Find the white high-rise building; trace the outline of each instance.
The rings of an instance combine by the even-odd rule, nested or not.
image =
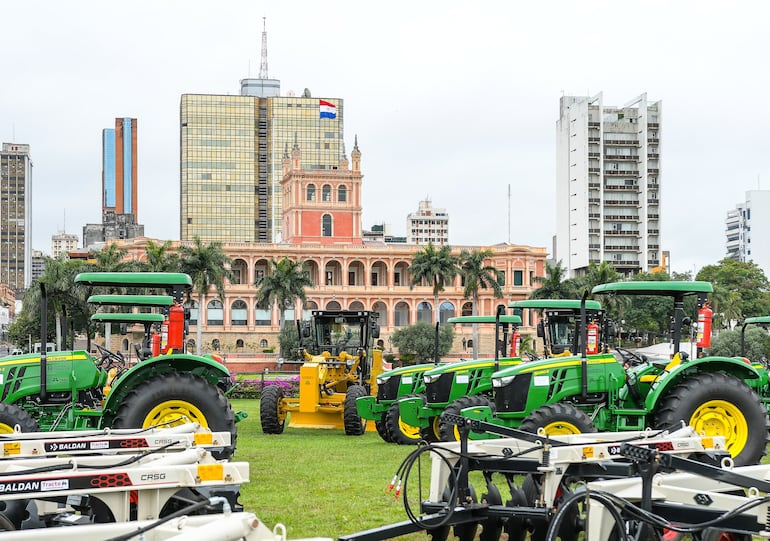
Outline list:
[[[620,273],[629,274],[649,270],[661,264],[660,222],[661,162],[660,158],[662,101],[648,102],[646,94],[642,94],[621,107],[605,106],[600,93],[594,96],[563,96],[560,101],[560,117],[556,124],[557,147],[556,189],[557,201],[557,229],[554,260],[560,261],[571,277],[583,274],[591,262],[610,261]]]
[[[430,199],[426,199],[419,202],[419,207],[417,213],[410,213],[407,218],[407,243],[425,245],[431,243],[435,245],[444,245],[449,243],[448,232],[448,226],[449,216],[445,209],[441,208],[433,208]]]
[[[52,258],[57,259],[63,253],[67,254],[72,251],[76,251],[78,247],[78,236],[74,234],[67,234],[64,230],[60,230],[58,233],[52,236],[52,246],[51,250],[52,254]]]
[[[725,222],[726,226],[726,257],[743,262],[753,261],[764,271],[766,275],[770,277],[770,190],[748,190],[745,202],[737,204],[735,208],[728,211]]]

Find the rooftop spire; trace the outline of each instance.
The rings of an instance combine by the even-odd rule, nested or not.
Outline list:
[[[263,28],[261,46],[261,59],[259,77],[261,79],[268,79],[267,45],[266,21],[266,17],[263,17]]]

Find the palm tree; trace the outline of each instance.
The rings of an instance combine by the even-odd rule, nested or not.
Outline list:
[[[492,249],[472,250],[463,250],[460,255],[460,272],[463,277],[465,285],[463,294],[465,299],[472,298],[472,315],[477,315],[478,311],[479,290],[492,288],[495,298],[501,298],[503,294],[499,281],[502,273],[492,265],[485,265],[486,260],[493,256]],[[472,326],[473,342],[473,358],[476,359],[478,355],[478,326],[475,322]]]
[[[192,246],[181,246],[179,250],[181,270],[191,276],[194,291],[198,293],[198,308],[196,353],[200,354],[201,349],[202,329],[205,319],[206,294],[213,285],[219,298],[223,300],[224,284],[224,278],[230,279],[232,274],[229,268],[232,260],[222,251],[222,242],[213,242],[207,245],[203,244],[200,238],[196,236]]]
[[[295,305],[297,299],[304,302],[306,298],[305,289],[313,285],[310,275],[303,262],[296,262],[285,257],[279,261],[272,259],[270,271],[264,276],[257,279],[255,283],[257,290],[257,305],[266,304],[270,306],[277,302],[279,311],[279,328],[283,331],[285,320],[285,308]]]
[[[146,260],[143,266],[145,270],[152,272],[177,272],[179,268],[180,263],[178,254],[171,251],[172,245],[171,241],[166,241],[161,244],[156,243],[152,240],[148,240],[145,250]]]
[[[134,262],[125,260],[128,250],[124,248],[119,248],[116,242],[112,242],[104,247],[100,250],[90,253],[96,261],[94,265],[95,269],[100,272],[118,272],[131,269],[136,266]]]
[[[530,299],[573,299],[579,297],[576,285],[574,280],[564,278],[566,270],[560,261],[553,265],[546,262],[544,277],[538,276],[534,277],[534,282],[542,284],[539,288],[534,290],[530,295]]]
[[[62,350],[62,330],[66,333],[67,329],[63,327],[63,320],[66,313],[73,314],[79,309],[85,309],[85,299],[79,289],[73,287],[75,277],[84,265],[83,261],[69,259],[64,255],[56,259],[45,257],[44,274],[39,278],[39,283],[44,284],[49,308],[54,313],[56,332],[56,350]],[[40,306],[41,294],[39,287],[31,288],[24,297],[25,305],[32,307]],[[46,347],[42,343],[40,347]]]
[[[423,250],[415,254],[409,269],[411,277],[410,289],[424,280],[433,287],[434,303],[434,324],[438,321],[439,303],[439,293],[444,290],[446,284],[450,282],[458,273],[458,259],[451,254],[451,248],[446,245],[437,250],[431,242]]]

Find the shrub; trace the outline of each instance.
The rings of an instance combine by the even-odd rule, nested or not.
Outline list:
[[[297,397],[299,389],[299,376],[271,377],[266,377],[260,376],[248,379],[236,380],[235,375],[231,375],[231,379],[234,383],[234,389],[228,394],[229,398],[260,399],[263,387],[271,385],[276,385],[282,388],[285,396]]]

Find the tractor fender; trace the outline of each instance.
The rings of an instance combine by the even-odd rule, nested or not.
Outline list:
[[[742,380],[762,378],[757,369],[740,358],[718,357],[705,357],[699,359],[684,361],[667,372],[662,372],[653,384],[645,400],[645,408],[649,411],[654,411],[661,398],[673,387],[692,373],[711,372],[720,372],[732,375]]]
[[[170,354],[151,358],[141,362],[119,376],[113,384],[109,393],[104,402],[104,413],[106,418],[114,415],[127,394],[144,381],[164,373],[175,372],[191,373],[202,378],[226,391],[230,383],[230,374],[225,366],[211,357],[188,354]]]

